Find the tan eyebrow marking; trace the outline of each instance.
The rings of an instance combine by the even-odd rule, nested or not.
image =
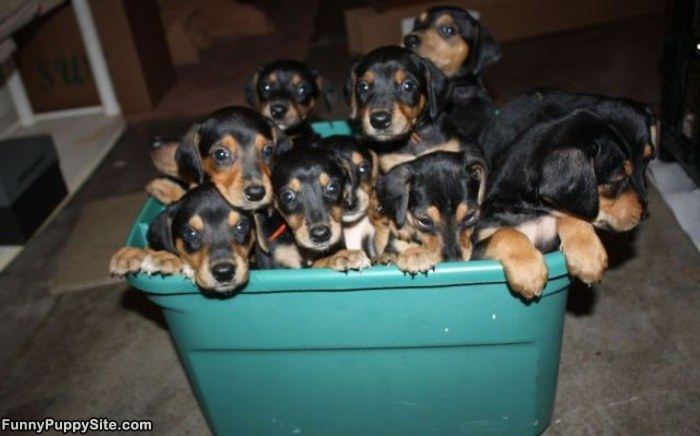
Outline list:
[[[188,220],[188,224],[195,229],[201,232],[204,228],[204,223],[202,218],[198,215],[194,215]]]

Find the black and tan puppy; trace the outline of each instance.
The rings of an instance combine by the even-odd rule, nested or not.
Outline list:
[[[243,107],[232,106],[218,110],[192,126],[179,143],[174,153],[166,147],[172,147],[172,140],[154,148],[154,154],[159,158],[157,165],[168,171],[166,175],[182,180],[192,186],[210,181],[231,205],[247,210],[256,210],[271,205],[273,196],[270,179],[270,169],[276,145],[273,129],[264,118],[251,109]],[[164,179],[157,179],[146,187],[148,192],[166,204],[176,200],[185,193],[180,185]],[[175,159],[171,164],[168,160],[171,156]]]
[[[501,261],[512,289],[527,299],[540,294],[547,281],[547,269],[541,253],[562,247],[570,273],[587,283],[599,281],[607,265],[607,254],[595,231],[594,226],[620,231],[630,230],[646,217],[646,166],[655,152],[646,113],[635,106],[616,105],[615,122],[589,109],[577,109],[570,114],[535,124],[506,148],[494,160],[493,171],[475,238],[479,241],[478,256]]]
[[[392,233],[386,242],[385,254],[393,255],[399,269],[412,274],[430,271],[439,261],[460,260],[470,260],[472,251],[471,236],[479,215],[479,208],[485,194],[486,174],[485,163],[481,158],[461,153],[435,152],[398,166],[380,177],[377,190],[382,212],[392,220]]]
[[[419,15],[415,20],[412,31],[403,38],[404,46],[414,51],[421,56],[431,60],[449,78],[462,78],[469,76],[479,78],[485,67],[499,60],[501,56],[501,47],[493,38],[489,30],[485,27],[467,11],[458,7],[446,6],[432,7]]]
[[[248,103],[277,126],[284,134],[286,146],[280,147],[279,152],[284,152],[292,145],[300,141],[306,142],[317,138],[310,125],[309,119],[319,100],[323,100],[330,111],[335,95],[332,88],[326,80],[315,71],[303,63],[295,60],[279,60],[260,67],[252,77],[245,91]]]
[[[347,87],[351,108],[350,118],[359,122],[361,130],[368,145],[380,154],[380,167],[384,172],[394,165],[428,151],[439,149],[460,150],[460,145],[456,131],[442,112],[445,102],[446,78],[431,62],[402,47],[396,46],[385,46],[377,49],[364,56],[353,66]]]
[[[468,12],[458,7],[434,7],[420,14],[415,20],[413,30],[404,37],[404,46],[433,62],[449,79],[450,90],[445,110],[464,139],[470,142],[475,141],[493,114],[495,110],[490,94],[483,84],[481,74],[485,67],[499,60],[501,56],[501,48],[491,35],[490,31]]]
[[[110,271],[116,275],[139,272],[169,274],[182,273],[193,279],[202,290],[228,294],[238,289],[247,282],[249,269],[248,259],[255,241],[252,218],[248,212],[230,206],[213,185],[206,183],[191,190],[180,200],[170,205],[150,223],[148,234],[148,250],[125,246],[115,254],[110,263]]]
[[[344,196],[344,207],[342,219],[344,240],[346,248],[353,250],[363,250],[372,260],[377,254],[374,244],[375,229],[370,219],[369,211],[375,195],[374,188],[378,174],[378,160],[376,154],[362,144],[358,138],[345,135],[337,135],[322,139],[321,147],[332,151],[345,169],[348,179]]]
[[[319,148],[310,153],[306,150],[298,148],[280,156],[273,175],[273,183],[277,208],[289,227],[298,246],[299,259],[298,263],[302,266],[325,267],[343,271],[368,267],[370,262],[366,254],[361,250],[350,250],[346,248],[343,236],[343,221],[344,207],[349,181],[346,173],[333,152],[324,148]]]

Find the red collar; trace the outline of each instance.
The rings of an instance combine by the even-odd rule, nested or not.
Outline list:
[[[268,241],[273,241],[277,239],[286,231],[287,227],[288,226],[284,223],[283,223],[269,236]]]

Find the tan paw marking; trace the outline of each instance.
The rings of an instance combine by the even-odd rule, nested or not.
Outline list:
[[[180,273],[184,267],[184,263],[180,258],[173,254],[166,251],[153,251],[142,261],[142,271],[150,275],[155,273],[159,273],[165,275],[170,275]]]
[[[118,276],[123,276],[129,273],[134,273],[139,271],[144,260],[149,253],[149,251],[145,249],[132,247],[122,247],[111,258],[109,266],[110,274]]]
[[[527,299],[531,299],[540,295],[547,283],[548,273],[547,267],[542,254],[534,248],[525,252],[510,255],[501,260],[508,283],[513,290]]]
[[[399,269],[414,275],[420,273],[425,273],[434,268],[436,264],[440,261],[440,254],[434,250],[419,246],[410,248],[399,254],[396,260],[396,264]]]
[[[607,269],[608,263],[607,252],[598,237],[582,240],[568,240],[562,244],[561,248],[564,253],[568,269],[571,274],[587,284],[591,284],[601,281],[605,270]]]
[[[328,261],[328,267],[337,271],[360,270],[371,266],[371,262],[363,250],[341,250],[332,256]]]
[[[146,184],[145,190],[148,194],[164,204],[170,204],[177,201],[185,194],[185,190],[176,183],[170,180],[161,178],[157,178]]]

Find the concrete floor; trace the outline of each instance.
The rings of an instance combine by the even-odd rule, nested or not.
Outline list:
[[[57,257],[84,204],[95,199],[137,191],[155,174],[148,164],[144,145],[151,134],[182,132],[188,120],[168,120],[133,123],[121,141],[85,186],[55,220],[29,243],[26,249],[0,277],[3,304],[0,308],[0,416],[17,418],[106,416],[117,419],[153,419],[157,434],[204,434],[207,430],[159,312],[140,293],[121,284],[58,297],[48,294],[48,283],[55,270]],[[700,328],[700,255],[685,236],[654,190],[650,199],[651,217],[636,233],[605,237],[611,256],[611,267],[602,284],[589,288],[575,284],[570,294],[554,420],[547,434],[697,434],[700,430],[700,343],[696,336]],[[659,17],[642,18],[510,44],[504,48],[503,62],[488,71],[488,82],[502,101],[532,85],[550,85],[633,97],[659,106],[659,67],[662,27]],[[340,85],[350,62],[336,25],[317,25],[307,58]],[[333,113],[344,114],[342,103]],[[330,15],[324,8],[318,15]]]

